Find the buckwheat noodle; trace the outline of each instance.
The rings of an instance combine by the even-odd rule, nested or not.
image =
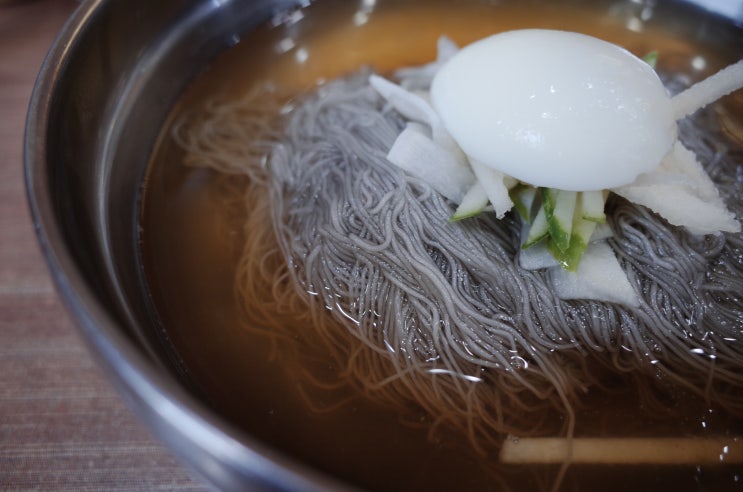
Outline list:
[[[455,207],[423,183],[388,163],[384,157],[404,123],[367,85],[367,72],[321,85],[314,92],[289,100],[266,90],[240,101],[216,102],[180,120],[173,133],[186,152],[186,164],[247,176],[243,249],[234,286],[244,311],[245,325],[275,339],[276,346],[293,353],[284,360],[305,384],[330,391],[349,383],[375,400],[407,411],[412,425],[424,414],[431,429],[460,429],[482,450],[497,448],[505,435],[573,434],[574,412],[586,392],[606,390],[606,381],[617,375],[631,379],[646,407],[668,412],[675,395],[695,394],[705,403],[738,415],[743,414],[743,237],[725,234],[696,237],[663,221],[647,210],[617,197],[610,199],[607,213],[614,233],[611,245],[642,299],[639,309],[592,301],[563,301],[555,297],[544,272],[525,271],[518,266],[518,224],[512,217],[499,221],[490,214],[455,223],[447,222]],[[701,157],[731,210],[743,217],[740,187],[741,150],[729,150],[710,109],[680,123],[681,140]]]

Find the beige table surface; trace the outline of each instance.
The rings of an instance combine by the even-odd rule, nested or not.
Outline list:
[[[102,375],[57,296],[36,243],[26,201],[22,167],[22,139],[26,111],[34,80],[44,57],[55,36],[77,5],[73,0],[34,0],[0,6],[0,490],[205,490],[204,486],[160,445],[136,419]]]

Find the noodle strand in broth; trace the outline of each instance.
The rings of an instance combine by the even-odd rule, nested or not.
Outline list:
[[[421,412],[428,416],[430,428],[460,429],[484,452],[498,448],[506,435],[572,435],[581,400],[589,393],[611,393],[615,378],[630,378],[646,410],[667,413],[691,394],[700,408],[721,407],[735,416],[743,413],[743,349],[740,330],[743,286],[743,239],[738,235],[694,236],[672,226],[644,208],[613,196],[606,214],[614,234],[611,245],[642,300],[639,309],[592,301],[563,301],[556,297],[544,272],[523,270],[518,263],[520,223],[509,215],[501,221],[487,214],[460,222],[448,222],[454,206],[427,186],[386,161],[386,154],[404,123],[367,84],[368,71],[319,86],[316,91],[290,101],[266,89],[240,101],[217,102],[180,121],[173,135],[187,153],[186,164],[247,176],[245,243],[235,281],[246,327],[268,336],[298,357],[285,357],[306,384],[330,390],[350,383],[373,399],[401,410],[417,426]],[[719,128],[710,109],[680,123],[681,139],[708,167],[730,209],[743,217],[737,169],[718,128],[714,143],[699,136],[698,127]],[[335,367],[322,362],[329,355]]]

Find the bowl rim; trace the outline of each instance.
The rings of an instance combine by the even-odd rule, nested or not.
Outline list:
[[[205,480],[225,490],[244,490],[246,482],[266,490],[352,490],[348,486],[291,458],[234,428],[161,371],[136,348],[133,342],[121,333],[119,323],[106,309],[81,272],[64,237],[52,205],[48,168],[52,165],[47,149],[51,110],[54,105],[54,95],[80,40],[109,2],[105,0],[96,0],[80,4],[59,32],[45,57],[34,85],[27,113],[23,149],[23,161],[26,196],[37,240],[58,294],[95,359],[131,410],[170,451]]]
[[[240,480],[257,480],[256,485],[268,489],[295,490],[353,490],[350,486],[298,462],[266,444],[250,437],[233,427],[162,372],[138,350],[132,341],[123,335],[118,322],[108,311],[83,276],[63,235],[52,204],[48,168],[52,164],[46,147],[55,92],[80,39],[110,2],[106,0],[90,0],[80,4],[56,37],[42,64],[33,89],[27,114],[23,150],[23,160],[26,195],[37,240],[58,294],[92,354],[129,407],[160,441],[165,443],[170,451],[206,481],[226,490],[244,490],[245,483]],[[699,0],[680,0],[685,3],[699,5]]]

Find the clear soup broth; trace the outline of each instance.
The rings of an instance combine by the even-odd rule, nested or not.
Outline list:
[[[466,435],[442,425],[420,408],[409,404],[407,414],[359,391],[355,386],[315,387],[298,374],[302,368],[290,360],[302,347],[286,349],[283,343],[245,325],[244,311],[255,309],[271,313],[271,305],[240,306],[235,277],[245,242],[251,237],[244,197],[247,178],[184,165],[184,152],[172,139],[172,125],[212,101],[244,97],[255,85],[269,82],[291,94],[310,90],[320,81],[340,77],[366,66],[386,75],[398,67],[427,63],[435,58],[436,40],[444,34],[462,46],[496,32],[524,28],[549,28],[582,32],[611,41],[639,55],[658,50],[660,72],[685,74],[692,81],[701,79],[743,55],[741,46],[718,46],[693,37],[716,26],[715,21],[677,7],[629,2],[414,2],[410,1],[346,2],[329,0],[285,14],[245,37],[218,58],[194,83],[175,108],[149,164],[141,213],[143,261],[152,297],[164,331],[163,336],[187,382],[214,411],[242,431],[264,441],[292,457],[360,488],[377,490],[550,490],[560,465],[505,465],[498,462],[498,449],[476,449]],[[667,414],[647,408],[632,388],[634,377],[613,377],[605,383],[612,391],[588,391],[576,411],[576,437],[720,436],[743,436],[743,415],[726,412],[693,396],[679,397]],[[561,490],[733,490],[743,481],[743,465],[571,465],[562,482]],[[731,145],[743,146],[743,97],[740,93],[716,103],[719,121]],[[314,372],[342,372],[331,356],[313,352]],[[301,320],[278,311],[274,313],[301,336]],[[551,418],[558,433],[566,415],[556,412]],[[270,245],[276,238],[260,237]]]

